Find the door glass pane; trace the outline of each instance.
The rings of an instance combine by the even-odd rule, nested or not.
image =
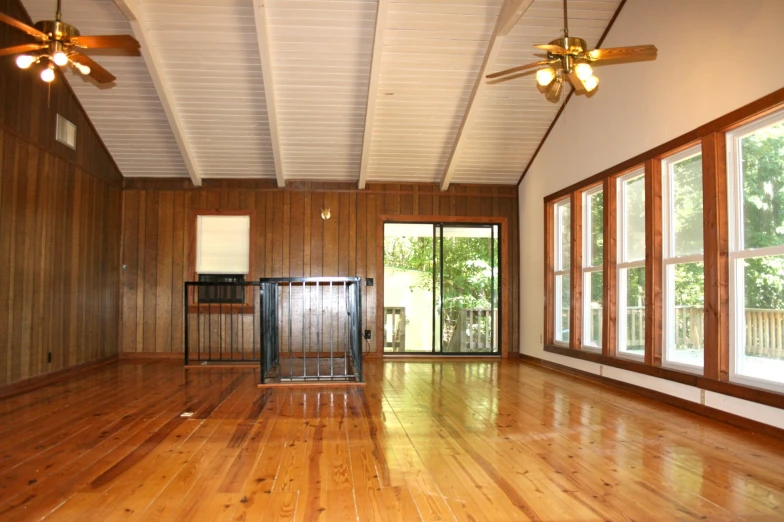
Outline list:
[[[434,269],[433,240],[434,224],[395,224],[387,223],[384,227],[384,309],[383,314],[384,352],[412,352],[433,351],[433,320],[434,314],[433,301],[434,283],[433,279]]]
[[[584,284],[585,310],[583,319],[585,327],[583,343],[588,346],[601,347],[603,319],[603,271],[585,273]]]
[[[697,255],[703,253],[703,198],[702,175],[702,155],[698,154],[671,165],[672,183],[672,205],[671,214],[673,222],[671,228],[673,235],[673,256]]]
[[[619,270],[618,295],[619,312],[618,317],[619,327],[618,352],[634,355],[644,355],[645,328],[645,266]]]
[[[667,361],[701,367],[704,363],[704,264],[700,262],[669,265],[666,273],[668,289],[667,295],[671,296],[667,305],[667,347],[665,356]]]
[[[737,321],[739,331],[737,337],[740,342],[738,346],[744,349],[736,349],[736,374],[784,384],[784,255],[742,259],[737,262],[741,265],[745,290],[744,308]]]
[[[442,351],[450,353],[485,353],[497,351],[498,315],[498,293],[494,281],[498,279],[498,267],[495,262],[498,248],[498,238],[494,236],[492,227],[448,226],[444,225],[442,246],[443,252],[443,305],[442,309],[443,319]]]
[[[744,249],[784,245],[784,121],[759,130],[740,139],[740,149],[743,208]]]
[[[644,175],[622,180],[623,200],[623,212],[624,222],[622,242],[623,246],[622,253],[623,257],[622,262],[630,262],[644,259],[646,246],[645,235],[645,179]]]

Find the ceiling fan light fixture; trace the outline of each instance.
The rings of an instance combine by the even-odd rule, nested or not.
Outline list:
[[[41,76],[40,74],[42,80],[48,83],[52,82],[55,78],[55,75],[54,70],[51,65],[41,72]]]
[[[543,87],[549,86],[555,78],[556,74],[554,68],[548,67],[543,69],[539,69],[536,74],[536,79],[539,85]]]
[[[53,56],[53,61],[56,65],[60,66],[64,66],[69,62],[68,57],[64,52],[60,51],[57,51]]]
[[[593,76],[593,70],[590,64],[582,62],[584,63],[579,63],[575,65],[574,70],[577,76],[582,82],[586,82],[590,78]]]
[[[563,84],[563,81],[561,77],[555,79],[555,80],[551,85],[547,93],[548,97],[554,100],[559,100]]]
[[[599,79],[595,75],[591,75],[591,76],[584,80],[583,81],[583,86],[587,92],[591,92],[596,89],[599,83]]]
[[[86,65],[84,65],[78,62],[73,62],[73,64],[78,71],[82,74],[85,75],[89,75],[91,71],[90,67]]]
[[[26,69],[30,67],[36,60],[35,56],[23,54],[17,57],[16,62],[17,66],[22,69]]]

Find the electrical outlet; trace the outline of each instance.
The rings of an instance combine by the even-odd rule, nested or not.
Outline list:
[[[374,287],[374,278],[366,278],[366,286],[372,287],[373,285]]]
[[[368,329],[364,331],[364,338],[368,340],[370,340],[372,337],[372,331]]]

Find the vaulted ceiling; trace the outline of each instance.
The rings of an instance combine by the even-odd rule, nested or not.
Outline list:
[[[279,185],[296,180],[377,182],[419,182],[516,184],[561,106],[544,98],[530,76],[492,85],[484,82],[484,74],[541,59],[532,46],[562,36],[562,2],[558,0],[63,0],[63,18],[85,34],[133,34],[141,43],[143,56],[95,56],[118,80],[102,89],[73,71],[66,76],[125,177],[189,177],[197,184],[208,178],[277,178]],[[619,6],[621,0],[570,0],[569,5],[570,33],[584,38],[594,47]],[[55,0],[22,0],[33,21],[53,18]]]

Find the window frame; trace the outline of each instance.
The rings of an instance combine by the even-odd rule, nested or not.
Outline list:
[[[599,193],[604,194],[604,184],[599,184],[582,191],[582,250],[583,260],[581,268],[582,276],[582,305],[583,309],[582,316],[582,349],[601,353],[603,346],[603,334],[599,336],[599,344],[589,342],[590,337],[589,322],[592,317],[590,303],[590,288],[590,282],[591,274],[599,272],[604,273],[604,260],[606,245],[603,245],[603,262],[597,265],[591,263],[592,259],[591,240],[592,226],[591,207],[588,203],[591,197]],[[601,330],[604,331],[604,309],[600,317]],[[603,224],[602,229],[604,234],[604,214],[607,208],[603,208],[602,214]]]
[[[779,109],[736,127],[726,133],[726,165],[729,232],[729,348],[729,382],[762,388],[779,393],[784,393],[784,382],[777,382],[738,373],[738,346],[745,342],[745,317],[741,319],[741,314],[745,315],[745,271],[741,264],[747,259],[774,256],[784,256],[784,242],[777,246],[758,248],[746,248],[744,244],[744,222],[742,178],[741,159],[737,146],[743,138],[779,122],[784,122],[784,109]]]
[[[569,326],[571,322],[571,297],[573,293],[573,286],[571,274],[572,261],[571,256],[571,247],[568,259],[568,264],[564,269],[564,253],[562,247],[562,239],[560,235],[563,230],[564,221],[561,209],[568,206],[570,218],[567,223],[569,232],[569,241],[571,245],[571,218],[573,210],[571,199],[567,197],[553,203],[552,207],[554,212],[554,232],[553,236],[554,242],[552,246],[554,252],[553,273],[553,285],[555,298],[553,306],[553,315],[550,319],[553,329],[553,343],[562,346],[569,346],[572,338],[571,326],[569,330],[569,338],[565,340],[558,338],[558,329],[560,325],[560,314],[562,309],[563,289],[562,283],[564,276],[569,276],[570,290],[569,310],[570,314]]]
[[[616,238],[617,259],[616,266],[616,303],[612,304],[616,307],[617,326],[617,341],[616,356],[631,359],[637,361],[643,361],[645,357],[645,349],[642,355],[628,353],[620,348],[626,344],[627,330],[625,314],[621,311],[627,309],[626,305],[621,305],[621,295],[625,296],[627,292],[627,282],[621,275],[622,271],[637,268],[646,268],[646,256],[639,260],[626,261],[626,245],[625,240],[627,228],[627,221],[625,204],[626,196],[625,182],[635,178],[641,178],[644,187],[648,175],[644,166],[640,166],[619,176],[615,179],[617,199],[616,204],[618,211]],[[646,208],[645,220],[647,224],[648,216]],[[648,296],[646,294],[646,304],[643,309],[647,307]],[[646,231],[646,245],[647,243],[647,229]]]
[[[702,254],[694,254],[682,256],[675,255],[675,240],[673,227],[674,215],[672,202],[674,191],[672,166],[687,159],[703,154],[701,143],[697,142],[673,154],[665,156],[661,161],[662,188],[661,192],[662,202],[662,267],[661,278],[662,306],[662,366],[698,374],[703,374],[705,365],[703,350],[703,363],[699,365],[691,365],[674,361],[668,359],[670,342],[673,338],[675,330],[674,307],[670,307],[670,300],[675,300],[674,281],[669,280],[668,269],[677,265],[701,262],[705,262],[705,232],[703,226],[703,239]],[[701,167],[701,180],[704,185],[704,167]],[[705,210],[704,190],[702,216],[704,221]],[[705,321],[703,311],[703,326]],[[703,270],[703,282],[705,278]]]
[[[544,197],[544,252],[545,292],[544,351],[654,377],[769,406],[784,409],[784,391],[730,379],[730,344],[731,302],[735,293],[730,277],[737,277],[729,262],[731,241],[730,222],[731,198],[727,167],[727,133],[778,112],[784,112],[784,87],[670,140]],[[691,372],[663,365],[661,352],[662,317],[661,282],[663,273],[662,258],[661,160],[697,143],[702,145],[703,185],[703,217],[705,284],[705,345],[703,374]],[[603,345],[601,353],[553,343],[554,267],[554,203],[568,197],[581,205],[580,192],[601,183],[605,186],[604,318]],[[617,178],[644,164],[646,176],[646,343],[644,360],[621,357],[617,355],[617,274],[616,245],[619,215],[617,204]],[[573,222],[572,235],[582,238],[580,214]],[[572,276],[571,286],[582,291],[582,278]],[[774,251],[759,249],[753,255],[779,254],[776,246]],[[740,254],[735,252],[733,258],[738,258]]]
[[[246,283],[255,281],[255,263],[254,240],[257,232],[255,210],[192,209],[190,219],[189,239],[188,274],[189,281],[197,282],[200,278],[196,270],[196,261],[198,245],[198,216],[248,216],[250,220],[249,239],[249,274],[244,274]],[[246,291],[243,303],[198,303],[198,292],[193,292],[189,301],[189,313],[210,313],[217,306],[221,313],[240,314],[255,314],[254,297],[250,291]]]

